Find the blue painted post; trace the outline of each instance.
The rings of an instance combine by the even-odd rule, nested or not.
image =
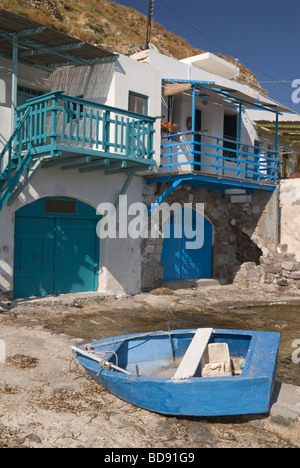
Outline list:
[[[86,143],[86,137],[87,121],[87,111],[86,107],[84,107],[83,114],[83,147],[85,147]]]
[[[109,152],[110,146],[110,111],[106,111],[104,115],[104,133],[103,137],[104,149],[106,152]]]
[[[172,152],[173,146],[172,148],[173,140],[172,135],[169,135],[169,164],[169,172],[172,172]]]
[[[142,155],[140,156],[144,157],[146,153],[145,140],[145,138],[146,126],[144,121],[142,124]]]
[[[68,123],[69,121],[69,145],[71,145],[72,141],[73,122],[74,104],[72,103],[70,103],[69,114]]]
[[[128,117],[127,116],[126,125],[125,142],[125,153],[127,157],[129,155],[130,145],[130,122]]]
[[[220,174],[219,173],[219,160],[220,152],[219,154],[220,149],[219,142],[220,144],[220,140],[221,139],[217,138],[217,142],[216,159],[216,175]]]
[[[174,181],[173,181],[167,190],[153,203],[149,206],[148,207],[148,214],[151,214],[157,206],[158,207],[182,182],[182,179],[179,177]]]
[[[89,148],[92,148],[93,144],[93,127],[94,119],[93,110],[91,107],[90,112],[90,127],[89,144]]]
[[[136,157],[137,155],[137,135],[136,126],[136,122],[133,120],[131,124],[132,132],[132,146],[133,156]]]
[[[278,142],[279,124],[279,114],[277,111],[276,116],[276,123],[275,142],[275,152],[276,150],[275,157],[275,167],[274,182],[277,183],[278,175]]]
[[[118,149],[118,125],[119,127],[118,115],[116,115],[115,118],[115,142],[114,147],[116,153]]]
[[[196,126],[195,125],[196,103],[196,87],[194,84],[193,88],[192,99],[192,136],[191,151],[192,149],[191,158],[191,168],[192,172],[194,170],[195,150],[195,134],[194,134]]]
[[[121,153],[125,152],[124,151],[124,146],[125,148],[124,141],[124,127],[125,129],[124,122],[124,116],[122,116],[121,119],[121,130],[120,143]]]
[[[238,131],[238,168],[237,177],[240,178],[241,174],[240,170],[241,168],[241,136],[242,118],[242,101],[240,101],[239,104],[239,112]]]
[[[41,128],[43,128],[43,138],[43,142],[46,143],[47,141],[47,128],[48,110],[48,101],[44,101],[44,103],[41,103],[41,109],[43,109],[44,116],[43,121],[43,127],[41,123]],[[41,139],[42,137],[42,130],[41,132]]]
[[[52,150],[54,150],[56,146],[57,126],[57,98],[55,97],[53,98],[52,99],[52,112],[51,131],[51,140]]]
[[[99,140],[99,131],[100,119],[100,115],[99,111],[97,111],[96,116],[96,149],[98,149],[100,141]]]
[[[33,119],[32,112],[30,112],[28,119],[29,128],[28,131],[28,146],[33,140]],[[22,154],[20,158],[20,164],[21,166],[21,162]],[[20,151],[21,149],[21,145],[19,145]]]
[[[39,107],[40,111],[39,128],[39,142],[41,145],[42,141],[43,121],[44,120],[42,119],[47,120],[47,115],[46,111],[44,111],[45,106],[47,106],[47,102],[43,103],[45,104],[41,103],[40,103]]]
[[[37,132],[38,114],[38,110],[37,112],[38,106],[36,105],[32,107],[33,111],[32,113],[34,117],[34,134],[33,141],[36,145],[37,141]],[[41,116],[40,114],[40,118],[41,120]]]
[[[256,160],[257,163],[256,168],[256,180],[259,181],[260,179],[260,155],[261,151],[259,147]]]
[[[148,139],[149,143],[148,146],[147,159],[151,159],[153,156],[153,135],[155,131],[154,130],[154,126],[153,122],[149,122],[148,125],[148,132],[149,130]]]
[[[61,143],[64,144],[66,135],[65,136],[65,131],[67,119],[67,104],[65,101],[63,108],[62,126],[62,136]]]

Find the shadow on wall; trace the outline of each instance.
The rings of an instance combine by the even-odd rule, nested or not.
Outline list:
[[[79,97],[102,104],[105,104],[107,100],[107,96],[110,88],[114,73],[115,67],[115,63],[105,63],[96,65],[93,67],[77,67],[60,70],[55,71],[50,79],[50,86],[53,91],[62,90],[68,95]]]
[[[261,264],[260,263],[260,258],[262,255],[262,251],[246,234],[236,228],[235,230],[237,238],[237,250],[236,257],[239,263],[242,264],[246,262],[253,262],[257,265]]]

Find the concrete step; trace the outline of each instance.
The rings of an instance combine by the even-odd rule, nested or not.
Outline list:
[[[211,287],[220,286],[220,284],[218,280],[209,278],[201,278],[203,279],[184,280],[170,281],[166,281],[162,283],[162,286],[167,288],[171,290],[184,289],[197,289],[207,287]]]

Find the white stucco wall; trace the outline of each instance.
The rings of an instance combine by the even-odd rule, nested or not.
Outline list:
[[[15,211],[29,203],[45,197],[67,197],[74,198],[88,204],[96,209],[99,204],[105,202],[114,203],[126,179],[126,175],[106,176],[97,173],[81,174],[78,170],[74,170],[66,172],[56,168],[45,170],[41,169],[32,180],[31,184],[27,187],[16,202],[11,207],[5,206],[1,213],[0,232],[0,291],[13,291],[14,238],[14,231]],[[122,294],[127,293],[132,294],[140,292],[141,284],[141,262],[140,239],[108,239],[100,239],[100,249],[99,292],[115,294]],[[128,198],[128,204],[135,202],[142,202],[142,177],[135,176],[127,192]]]
[[[280,181],[280,217],[279,215],[280,223],[280,244],[288,244],[288,251],[296,254],[296,258],[300,263],[300,179],[290,179]]]

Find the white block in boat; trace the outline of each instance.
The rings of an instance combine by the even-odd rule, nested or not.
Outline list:
[[[231,360],[227,343],[212,343],[208,345],[206,355],[204,359],[202,373],[201,372],[202,377],[215,377],[232,376],[233,372]]]
[[[197,330],[193,339],[182,360],[173,378],[174,379],[180,379],[178,380],[188,379],[194,377],[198,372],[200,376],[201,360],[206,349],[213,331],[213,328],[203,328]]]

